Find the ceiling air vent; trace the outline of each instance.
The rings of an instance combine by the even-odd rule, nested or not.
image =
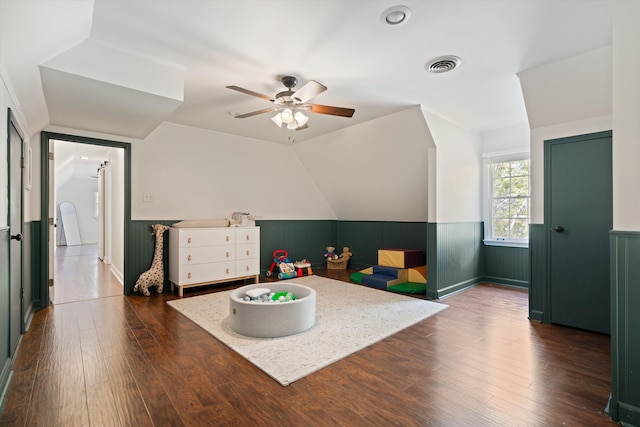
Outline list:
[[[436,73],[443,73],[448,72],[453,70],[459,66],[461,62],[460,58],[456,56],[451,55],[449,56],[445,56],[439,57],[427,63],[425,67],[429,72]]]

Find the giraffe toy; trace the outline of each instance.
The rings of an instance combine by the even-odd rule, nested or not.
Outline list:
[[[155,224],[152,226],[156,239],[155,248],[153,260],[150,268],[141,274],[135,284],[133,291],[139,291],[146,296],[150,296],[149,287],[156,286],[158,294],[163,292],[164,278],[163,251],[163,232],[171,227],[160,224]]]

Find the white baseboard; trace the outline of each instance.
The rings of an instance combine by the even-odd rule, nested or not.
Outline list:
[[[110,269],[120,284],[124,286],[124,277],[122,273],[112,264],[110,264]]]

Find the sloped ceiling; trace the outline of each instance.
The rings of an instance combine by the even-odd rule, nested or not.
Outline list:
[[[308,129],[296,132],[298,142],[313,138],[417,105],[465,129],[480,132],[528,123],[517,73],[611,44],[611,0],[539,0],[506,2],[501,0],[411,1],[402,3],[412,11],[408,22],[392,27],[381,20],[382,12],[398,3],[387,1],[300,0],[296,1],[208,1],[188,2],[176,0],[84,1],[38,0],[0,2],[0,64],[21,110],[28,131],[35,133],[50,124],[142,139],[163,121],[286,144],[290,133],[273,125],[267,113],[240,120],[233,115],[270,107],[270,102],[224,88],[233,84],[270,96],[284,89],[278,79],[283,74],[296,75],[300,86],[313,78],[329,88],[312,100],[320,104],[356,108],[352,119],[311,113]],[[463,65],[448,74],[435,74],[425,71],[425,63],[438,56],[450,54],[460,56]]]
[[[528,70],[519,74],[531,129],[607,115],[612,113],[613,92],[612,83],[612,49],[608,46]]]

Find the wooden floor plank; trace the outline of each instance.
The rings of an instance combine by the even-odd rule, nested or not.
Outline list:
[[[170,292],[149,297],[113,295],[55,305],[35,313],[30,329],[24,336],[14,366],[14,375],[0,419],[0,426],[98,426],[107,425],[194,426],[210,425],[227,426],[368,426],[372,425],[423,426],[537,426],[574,425],[605,426],[614,425],[603,412],[610,392],[610,337],[528,320],[528,295],[526,290],[483,284],[444,299],[450,308],[283,388],[280,384],[165,303],[178,297]],[[74,292],[84,288],[87,295],[101,293],[88,289],[88,282],[102,280],[92,260],[82,266],[83,255],[64,264],[65,281],[77,281]],[[233,284],[192,289],[185,292],[186,297],[233,288]],[[350,271],[315,269],[315,273],[348,282]],[[79,268],[78,275],[68,269]]]

